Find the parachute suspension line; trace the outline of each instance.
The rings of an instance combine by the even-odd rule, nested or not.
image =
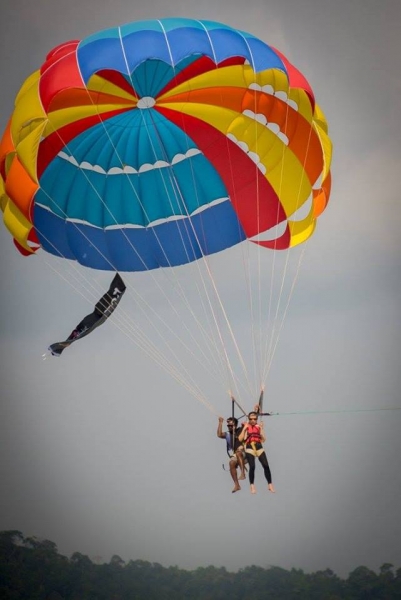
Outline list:
[[[213,345],[215,350],[216,355],[222,364],[221,354],[217,349],[216,341],[209,335],[191,307],[190,303],[177,279],[175,271],[173,267],[168,271],[162,271],[167,279],[169,274],[173,275],[173,283],[170,279],[169,283],[174,287],[177,293],[183,300],[187,309],[195,323],[196,323],[202,335],[205,342]],[[207,288],[203,277],[201,273],[201,269],[199,261],[195,261],[195,266],[191,263],[187,264],[187,268],[192,270],[197,269],[212,312],[213,310],[212,305],[210,301],[210,297],[208,295]],[[206,313],[202,294],[200,292],[198,283],[195,284],[198,290],[198,294],[204,311],[207,317],[207,311]],[[210,355],[213,354],[209,346]],[[179,184],[175,183],[177,189]],[[187,228],[187,224],[185,224],[185,228]]]
[[[171,173],[180,201],[186,212],[194,236],[202,253],[203,262],[205,266],[208,277],[207,281],[201,272],[200,261],[196,261],[190,266],[197,270],[200,277],[200,279],[210,311],[220,342],[225,360],[228,382],[231,377],[235,381],[235,376],[227,351],[217,313],[215,309],[211,296],[208,291],[206,282],[209,281],[212,287],[217,304],[223,316],[240,359],[246,376],[246,368],[233,331],[218,290],[209,262],[207,255],[204,254],[199,240],[198,235],[193,226],[193,224],[184,201],[179,185],[173,172]],[[195,190],[197,190],[197,182],[191,165],[193,181]],[[216,346],[217,356],[221,355]],[[202,293],[201,298],[203,299]]]
[[[265,350],[262,354],[264,367],[261,382],[262,386],[266,385],[268,369],[266,371],[266,366],[269,362],[269,358],[274,337],[277,317],[279,309],[281,296],[278,297],[275,315],[272,323],[271,323],[273,304],[273,294],[275,278],[276,268],[277,242],[277,231],[279,220],[279,208],[280,204],[278,201],[277,205],[275,222],[276,234],[274,241],[274,246],[272,254],[272,262],[270,280],[270,286],[268,308],[267,324]],[[282,144],[281,165],[278,197],[280,197],[282,192],[284,165],[284,159],[287,148],[283,142]],[[284,130],[287,131],[288,117],[289,106],[287,101],[286,106],[284,125]],[[285,271],[281,277],[281,285],[283,285],[285,277]],[[270,327],[271,328],[270,335],[269,333]]]
[[[281,331],[283,327],[285,319],[287,313],[291,298],[293,294],[306,248],[306,242],[304,242],[299,258],[295,275],[293,279],[284,312],[278,327],[278,333],[275,340],[273,334],[277,327],[279,307],[280,307],[284,287],[284,283],[287,273],[291,249],[290,247],[287,251],[284,269],[282,277],[277,307],[274,319],[274,326],[266,362],[265,377],[264,381],[266,380],[270,369]],[[296,211],[299,205],[300,195],[305,169],[303,168],[301,177],[298,188],[298,195],[296,205]],[[305,166],[309,150],[312,130],[310,126],[303,167]],[[280,188],[283,177],[283,171],[281,171],[281,177]],[[288,103],[287,105],[287,114],[288,112]]]
[[[239,355],[241,363],[249,383],[248,375],[247,374],[246,367],[238,346],[233,335],[232,329],[228,321],[226,313],[225,314],[226,322],[231,330],[231,334],[237,349],[237,354]],[[213,54],[215,64],[217,65],[217,60],[215,52],[209,34],[202,23],[200,23],[205,30],[206,35],[209,39],[211,50]],[[216,323],[222,343],[223,341],[220,331],[218,327],[218,323]],[[220,297],[219,296],[219,301],[223,311],[224,309]],[[232,373],[232,378],[234,375],[231,365],[228,365]],[[217,288],[213,279],[213,285],[217,293]],[[196,182],[193,176],[194,186],[196,190]],[[228,361],[228,356],[226,350],[224,350],[226,356]],[[166,35],[166,42],[168,45],[168,40]],[[172,57],[170,52],[171,61],[173,62]],[[194,232],[194,233],[196,237],[196,232]],[[205,262],[207,262],[206,259],[205,257]],[[229,153],[229,147],[228,150]]]
[[[205,261],[206,267],[209,273],[211,280],[213,288],[215,291],[220,307],[228,328],[238,356],[249,387],[251,387],[249,380],[246,366],[233,331],[232,327],[216,286],[212,273],[209,267],[208,261]],[[234,380],[234,375],[227,353],[223,340],[222,340],[224,351],[226,357],[227,365],[229,365],[231,374]]]
[[[256,395],[256,390],[261,386],[261,375],[262,371],[261,366],[261,295],[261,249],[258,245],[257,252],[257,274],[255,282],[251,274],[250,257],[251,244],[241,244],[241,251],[244,277],[248,298],[248,308],[250,317],[251,333],[250,332],[252,351],[252,365],[254,381],[254,386],[250,387],[249,392],[252,398]],[[255,162],[256,198],[256,208],[257,230],[260,231],[260,196],[258,172],[258,167]],[[256,147],[255,150],[258,154],[258,148],[257,123],[255,119],[253,125],[255,132]],[[235,182],[231,160],[230,163],[232,183],[233,187]],[[256,95],[254,95],[254,112],[256,115]],[[252,57],[251,50],[245,38],[244,40]],[[227,150],[229,156],[230,154],[230,148],[227,142]],[[256,313],[259,317],[259,322],[257,322]],[[260,339],[258,344],[257,337]]]
[[[204,254],[197,233],[194,228],[177,180],[171,167],[170,175],[172,183],[174,182],[173,188],[177,193],[177,199],[179,198],[181,205],[185,211],[195,239],[202,254],[209,278],[219,305],[230,333],[231,337],[235,346],[246,376],[247,376],[246,367],[237,343],[230,323],[222,302],[212,273],[207,258]],[[197,269],[199,274],[211,312],[213,317],[223,350],[226,361],[227,369],[234,378],[233,370],[226,350],[221,331],[216,314],[213,308],[213,304],[210,298],[205,281],[201,273],[199,263],[192,267]],[[167,159],[166,151],[156,127],[154,126],[155,133],[158,138],[160,147]],[[193,179],[194,187],[196,190],[196,180],[193,173]],[[148,128],[146,122],[144,127]],[[151,136],[148,134],[151,143]],[[187,227],[187,222],[184,226]]]
[[[262,248],[258,243],[257,254],[257,288],[258,324],[259,342],[258,355],[258,372],[257,385],[262,386],[263,382],[262,371],[262,357],[263,359],[262,350],[263,346],[262,339],[262,289],[261,266],[261,258]],[[257,231],[261,231],[260,220],[260,193],[259,186],[258,167],[255,163],[255,171],[257,190],[257,222],[258,224]],[[255,130],[256,152],[259,156],[258,139],[258,134],[257,136],[258,126],[256,119],[254,124]],[[256,91],[254,91],[254,114],[257,115],[256,95]],[[255,347],[256,340],[254,340],[254,349]],[[255,357],[255,368],[256,366],[256,355]]]
[[[280,322],[278,316],[283,294],[284,284],[287,274],[290,255],[292,249],[290,246],[287,250],[285,264],[281,280],[281,284],[272,327],[272,331],[269,342],[269,346],[266,350],[266,356],[264,373],[262,381],[265,386],[272,363],[279,339],[284,323],[299,274],[301,265],[305,253],[306,245],[305,241],[300,255],[295,274],[293,278],[287,300]],[[309,132],[303,166],[302,174],[299,182],[295,212],[299,208],[300,197],[305,170],[305,166],[309,150],[312,131],[312,123],[309,128]],[[281,161],[280,184],[279,188],[281,193],[283,178],[284,160]],[[285,131],[287,128],[289,106],[287,100],[285,123]],[[283,160],[285,152],[289,151],[286,145],[283,143]],[[286,96],[288,100],[289,92]],[[276,338],[274,335],[277,330]]]
[[[226,322],[231,332],[232,332],[231,336],[236,348],[237,354],[240,360],[241,366],[244,372],[248,386],[248,393],[252,395],[253,394],[252,387],[245,362],[239,349],[238,343],[235,339],[231,326],[228,321],[228,318],[225,311]],[[242,244],[241,253],[242,253],[245,278],[247,285],[251,315],[253,312],[252,297],[250,283],[250,268],[247,269],[244,254],[244,244]],[[216,53],[211,39],[209,33],[202,22],[198,21],[202,28],[203,28],[208,39],[214,62],[217,68],[218,63]],[[253,346],[254,375],[256,371],[255,346],[254,319],[251,318],[251,326]],[[229,160],[229,165],[231,172],[231,178],[233,189],[235,186],[235,180],[233,174],[233,169],[231,160]],[[226,148],[228,157],[230,157],[230,146],[226,136]],[[248,252],[246,253],[249,259],[249,248],[247,248]],[[249,45],[248,47],[250,54],[251,52]],[[233,373],[233,379],[234,377],[234,371]],[[248,45],[246,41],[244,42]]]
[[[227,383],[230,388],[233,383],[236,388],[241,387],[245,390],[242,380],[238,378],[231,364],[228,354],[222,331],[222,327],[219,323],[219,319],[214,309],[212,300],[206,291],[206,296],[213,319],[216,330],[218,334],[220,343],[225,360],[225,364]],[[248,379],[245,363],[242,356],[226,311],[224,307],[224,303],[218,291],[218,289],[211,267],[208,257],[204,255],[203,257],[204,263],[209,275],[209,279],[213,287],[217,301],[217,307],[220,307],[220,311],[223,315],[227,327],[241,363],[245,374],[246,379]],[[191,169],[195,190],[197,190],[195,177],[193,167],[191,163]],[[224,362],[221,356],[221,352],[216,353],[222,362]],[[205,291],[206,290],[206,286],[203,278],[202,281]],[[207,316],[209,311],[204,311]]]
[[[251,270],[249,266],[249,251],[248,254],[248,289],[250,310],[251,330],[253,353],[253,363],[255,383],[255,392],[262,384],[262,360],[263,356],[262,351],[263,344],[262,343],[262,285],[261,270],[261,260],[262,248],[258,243],[257,252],[257,262],[256,291],[253,290],[251,274]],[[256,207],[257,231],[261,232],[260,219],[260,195],[258,171],[260,169],[255,161],[256,197]],[[251,67],[256,76],[255,63],[252,50],[246,37],[241,34],[244,42],[248,49],[248,52],[251,58]],[[258,123],[255,118],[253,125],[255,133],[255,152],[259,157],[259,150]],[[257,97],[256,90],[253,90],[254,106],[254,115],[257,115]],[[257,313],[257,323],[254,314],[254,304],[255,302]],[[254,294],[256,297],[254,302],[253,300]]]
[[[214,308],[213,303],[207,289],[204,277],[201,274],[199,262],[193,268],[198,270],[207,301],[219,339],[225,361],[222,358],[221,353],[217,348],[217,342],[215,342],[216,355],[226,371],[226,376],[228,385],[237,379],[229,359],[221,328],[218,317]],[[203,257],[204,262],[212,285],[219,305],[224,317],[232,338],[237,348],[237,352],[240,351],[237,344],[220,296],[211,270],[207,256],[203,252],[202,247],[198,239],[198,235],[193,226],[191,219],[179,188],[178,182],[176,180],[176,188],[180,196],[181,204],[185,209],[191,225],[193,233]],[[197,180],[195,176],[192,163],[190,163],[192,178],[196,196],[198,199],[197,186]],[[204,313],[209,321],[208,312],[204,308]],[[200,293],[203,308],[204,306],[203,299],[203,295]],[[240,359],[244,365],[242,357],[239,353]],[[214,49],[212,48],[213,55],[215,56]],[[208,37],[208,32],[206,32]]]
[[[226,358],[227,370],[232,372],[231,376],[235,379],[235,375],[231,366],[228,360],[228,355],[225,349],[223,339],[216,315],[213,309],[209,294],[208,295],[205,283],[203,277],[201,278],[206,295],[208,299],[209,306],[213,316],[216,328],[218,332],[223,349],[223,353]],[[193,172],[193,168],[192,164],[190,164],[195,191],[196,194],[197,187],[196,180]],[[188,211],[186,211],[190,221],[194,236],[197,239],[197,234],[193,227]],[[210,274],[210,269],[205,256],[203,254],[204,262],[207,266]],[[211,43],[211,47],[216,64],[216,56],[213,48]],[[182,206],[186,209],[186,205],[185,207],[181,194],[181,202]],[[217,351],[216,356],[221,360],[220,352]],[[213,280],[213,285],[216,292],[217,292],[217,287]],[[201,246],[197,240],[199,248],[203,255]],[[221,299],[219,296],[219,301],[221,308],[222,306]],[[227,315],[225,315],[226,321],[229,326]],[[168,46],[168,39],[166,35],[166,43]],[[173,63],[171,52],[170,53],[171,62]],[[205,30],[206,35],[209,37],[209,33]],[[176,188],[179,192],[179,187],[177,183]],[[194,267],[200,269],[198,264]],[[203,28],[205,29],[203,23],[200,23]],[[231,332],[233,336],[233,334],[231,328]],[[203,305],[203,299],[202,302]]]
[[[271,345],[269,357],[266,363],[263,381],[266,381],[269,373],[279,340],[284,324],[290,303],[298,278],[303,258],[306,251],[306,246],[307,242],[304,242],[304,247],[302,248],[295,275],[293,278],[291,287],[284,310],[282,317],[277,329],[277,334],[272,347]]]
[[[174,267],[170,267],[170,271],[173,276],[173,286],[180,297],[184,300],[186,307],[192,318],[197,325],[203,336],[204,340],[210,344],[214,344],[216,355],[221,356],[217,349],[216,343],[207,332],[202,324],[197,317],[183,289],[178,280]],[[175,194],[175,198],[180,204],[189,220],[184,222],[185,230],[188,232],[188,226],[191,227],[194,236],[202,253],[203,258],[205,258],[186,205],[172,167],[172,165],[167,172],[170,182]],[[213,315],[213,309],[199,262],[200,261],[191,261],[184,241],[182,233],[177,224],[177,230],[188,260],[187,269],[196,270],[202,283],[203,288]],[[168,159],[165,147],[161,139],[155,123],[153,122],[154,132],[158,140],[160,148],[164,155],[167,163]],[[170,203],[170,208],[174,214],[174,208],[168,192],[166,183],[162,172],[161,177],[165,188],[166,196]],[[148,125],[144,120],[144,126],[148,133],[148,138],[152,148],[155,158],[156,152],[148,129]],[[188,237],[193,254],[195,255],[195,249],[192,242],[191,237],[188,233]],[[196,191],[196,181],[193,173],[193,182]],[[203,306],[203,295],[199,293]],[[167,271],[164,271],[165,276],[168,277]],[[211,345],[209,349],[211,353]],[[199,288],[197,283],[198,293]]]
[[[244,278],[246,282],[249,310],[250,314],[251,332],[252,351],[253,359],[254,387],[249,390],[251,397],[254,397],[261,381],[261,371],[260,358],[261,354],[257,352],[256,331],[255,314],[254,303],[255,305],[254,297],[254,293],[252,285],[252,279],[249,264],[250,260],[248,251],[245,258],[245,251],[242,251],[242,258],[244,274]],[[260,255],[258,247],[257,252],[258,259]]]
[[[220,364],[221,373],[226,379],[227,385],[230,386],[231,382],[230,377],[235,379],[235,375],[231,366],[225,347],[221,329],[207,285],[207,278],[202,275],[202,264],[199,260],[194,263],[191,263],[191,269],[197,271],[204,294],[199,287],[197,278],[195,278],[198,295],[202,305],[202,310],[212,334],[211,340],[213,344],[216,359]],[[204,253],[196,232],[194,228],[177,181],[175,181],[177,192],[180,196],[181,205],[185,208],[195,238],[198,242],[198,246],[202,254],[204,264],[208,267],[209,265],[207,256]],[[191,160],[189,164],[191,170],[192,178],[197,205],[199,206],[198,183]],[[215,333],[217,332],[218,339],[216,341]],[[189,143],[187,143],[187,152],[189,149]]]

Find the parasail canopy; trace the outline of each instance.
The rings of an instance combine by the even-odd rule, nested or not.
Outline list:
[[[307,240],[315,229],[316,220],[327,204],[330,188],[330,145],[325,117],[316,103],[309,83],[281,53],[250,34],[219,23],[176,18],[133,23],[99,32],[85,39],[62,44],[48,54],[42,66],[25,81],[17,97],[14,110],[0,146],[3,218],[22,253],[30,254],[41,247],[48,252],[96,269],[135,271],[184,264],[249,239],[270,249],[284,249]]]

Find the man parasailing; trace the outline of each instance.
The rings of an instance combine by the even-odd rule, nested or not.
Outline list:
[[[245,470],[244,451],[243,446],[239,441],[239,435],[242,431],[242,427],[238,427],[238,420],[234,417],[229,417],[226,422],[228,430],[227,432],[223,432],[223,417],[219,417],[219,421],[217,431],[217,436],[222,439],[226,439],[227,449],[227,453],[229,457],[229,463],[230,473],[234,482],[234,486],[232,493],[238,492],[241,488],[239,481],[246,479]],[[240,475],[238,478],[237,470],[238,466],[240,469]]]

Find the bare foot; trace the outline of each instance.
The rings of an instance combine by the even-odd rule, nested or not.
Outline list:
[[[275,493],[275,489],[272,483],[271,483],[269,484],[268,485],[268,490],[273,493]]]
[[[241,490],[241,488],[239,484],[235,484],[235,486],[233,490],[232,489],[232,493],[234,493]]]
[[[245,480],[246,478],[246,477],[245,473],[241,473],[241,475],[237,478],[240,480]]]
[[[251,494],[256,494],[256,489],[254,484],[251,484],[250,487]]]

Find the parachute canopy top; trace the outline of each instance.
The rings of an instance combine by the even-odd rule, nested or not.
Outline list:
[[[134,271],[181,265],[247,240],[271,249],[285,249],[308,240],[329,199],[331,147],[326,120],[305,77],[278,51],[252,35],[216,22],[174,18],[133,23],[102,31],[80,41],[69,41],[49,52],[43,65],[25,81],[15,100],[15,108],[0,144],[0,195],[4,221],[21,253],[30,255],[40,247],[50,253],[96,269]]]

